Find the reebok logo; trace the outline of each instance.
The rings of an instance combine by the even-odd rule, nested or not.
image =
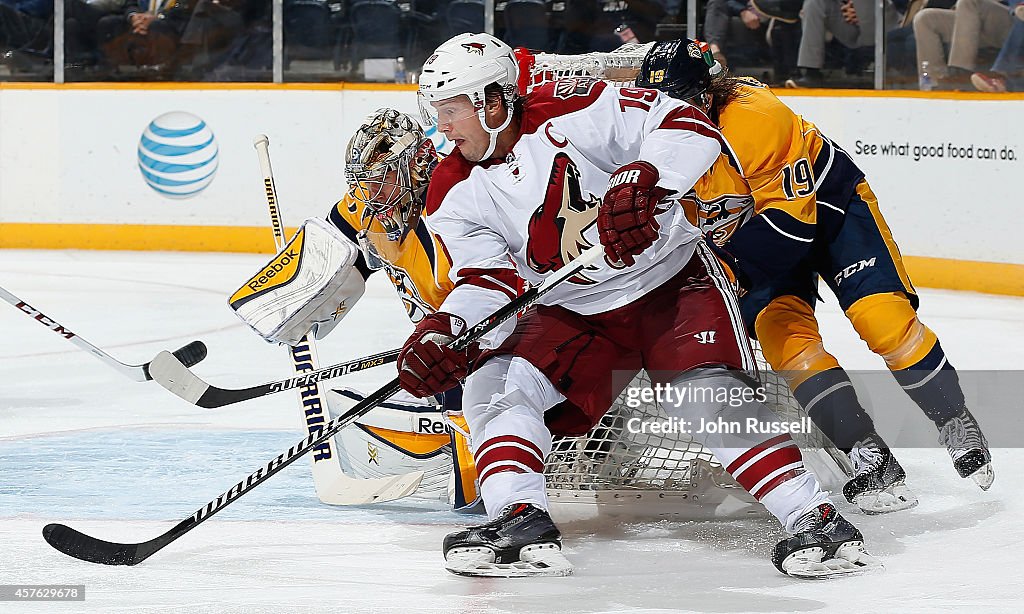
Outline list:
[[[875,266],[876,262],[876,257],[873,257],[868,260],[861,260],[858,262],[845,267],[835,275],[834,279],[837,286],[841,284],[843,280],[848,278],[860,271],[866,268]]]
[[[631,170],[617,174],[612,176],[608,187],[610,189],[625,183],[634,183],[639,179],[640,169],[631,169]]]
[[[443,420],[424,416],[418,418],[416,429],[416,433],[429,434],[445,434],[447,431],[447,427]]]
[[[256,292],[265,285],[278,274],[280,273],[299,256],[293,248],[282,255],[280,259],[270,265],[258,277],[251,279],[247,285],[252,291]]]
[[[715,343],[716,339],[716,331],[712,330],[707,331],[702,331],[693,335],[697,342],[701,344],[711,344]]]

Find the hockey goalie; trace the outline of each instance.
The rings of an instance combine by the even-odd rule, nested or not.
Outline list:
[[[438,247],[420,217],[428,179],[439,158],[434,147],[414,118],[391,109],[380,109],[369,116],[350,140],[346,151],[345,172],[350,188],[344,198],[334,205],[326,219],[308,218],[285,248],[231,296],[228,304],[245,323],[266,340],[294,346],[307,332],[322,340],[355,305],[364,292],[367,277],[381,271],[389,278],[413,324],[434,312],[451,290],[445,258],[438,258]],[[325,503],[358,504],[405,498],[449,502],[455,510],[471,510],[478,500],[475,484],[476,474],[460,414],[461,396],[458,389],[422,400],[400,392],[335,437],[345,488]],[[327,393],[331,417],[338,416],[364,397],[358,390],[339,388]]]

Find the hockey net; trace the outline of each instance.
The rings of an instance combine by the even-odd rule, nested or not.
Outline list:
[[[516,54],[520,67],[519,93],[528,93],[537,87],[549,82],[572,77],[592,77],[620,86],[633,85],[643,59],[654,43],[627,43],[614,51],[589,53],[574,55],[563,55],[547,53],[533,53],[521,48],[516,49]]]
[[[553,513],[564,518],[601,515],[678,516],[693,518],[725,518],[764,514],[763,508],[731,478],[712,453],[686,433],[635,432],[628,425],[666,421],[668,417],[656,402],[630,408],[624,391],[598,425],[583,437],[556,438],[546,462],[547,489]],[[527,93],[548,82],[572,77],[592,77],[619,86],[632,86],[644,57],[653,44],[627,44],[614,51],[571,55],[533,53],[517,48],[516,53],[520,66],[520,92]],[[807,462],[826,488],[840,488],[850,471],[848,460],[814,426],[808,432],[793,434]],[[795,422],[807,416],[782,377],[772,371],[755,342],[761,388],[767,397],[766,403],[782,420]],[[626,388],[650,388],[651,381],[643,371]]]

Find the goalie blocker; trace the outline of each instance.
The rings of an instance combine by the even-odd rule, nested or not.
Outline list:
[[[308,332],[321,339],[328,334],[356,303],[365,291],[365,279],[355,264],[360,254],[358,246],[327,221],[311,217],[305,221],[292,239],[269,263],[231,295],[229,305],[239,318],[267,341],[294,346]]]

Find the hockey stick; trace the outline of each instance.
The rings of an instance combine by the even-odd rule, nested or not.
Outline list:
[[[151,362],[140,365],[132,365],[121,362],[102,350],[66,328],[0,286],[0,297],[20,311],[38,321],[44,326],[81,348],[87,351],[106,364],[132,380],[141,382],[153,379],[149,370]],[[207,347],[200,341],[194,341],[172,352],[174,356],[183,364],[190,366],[197,364],[207,356]]]
[[[423,476],[422,471],[376,479],[358,480],[345,475],[341,468],[337,444],[333,438],[329,438],[318,446],[311,458],[315,491],[322,502],[335,505],[358,504],[390,500],[410,494],[419,484]],[[286,244],[283,221],[275,185],[269,150],[269,138],[261,133],[253,140],[257,154],[276,248],[279,252]],[[317,381],[313,380],[302,386],[298,399],[301,413],[308,433],[312,434],[318,431],[327,420],[327,401]],[[289,354],[296,377],[318,368],[318,355],[313,339],[305,334],[295,346],[288,347]]]
[[[42,531],[45,540],[54,548],[70,556],[89,562],[111,565],[135,565],[145,560],[221,510],[372,409],[396,393],[400,388],[399,380],[395,378],[383,387],[374,392],[340,416],[332,420],[318,433],[313,433],[205,505],[164,533],[148,541],[136,543],[118,543],[101,540],[61,524],[52,523],[45,526]],[[539,286],[533,287],[457,337],[450,345],[454,349],[463,349],[502,323],[514,317],[519,311],[532,305],[563,281],[578,273],[603,256],[603,247],[599,245],[590,248],[574,260],[546,279]]]
[[[296,388],[304,388],[310,384],[393,362],[397,360],[399,349],[386,352],[333,365],[285,379],[240,389],[219,388],[208,383],[192,372],[180,361],[166,352],[157,355],[150,363],[150,373],[155,381],[169,391],[192,404],[209,409],[216,408]]]

